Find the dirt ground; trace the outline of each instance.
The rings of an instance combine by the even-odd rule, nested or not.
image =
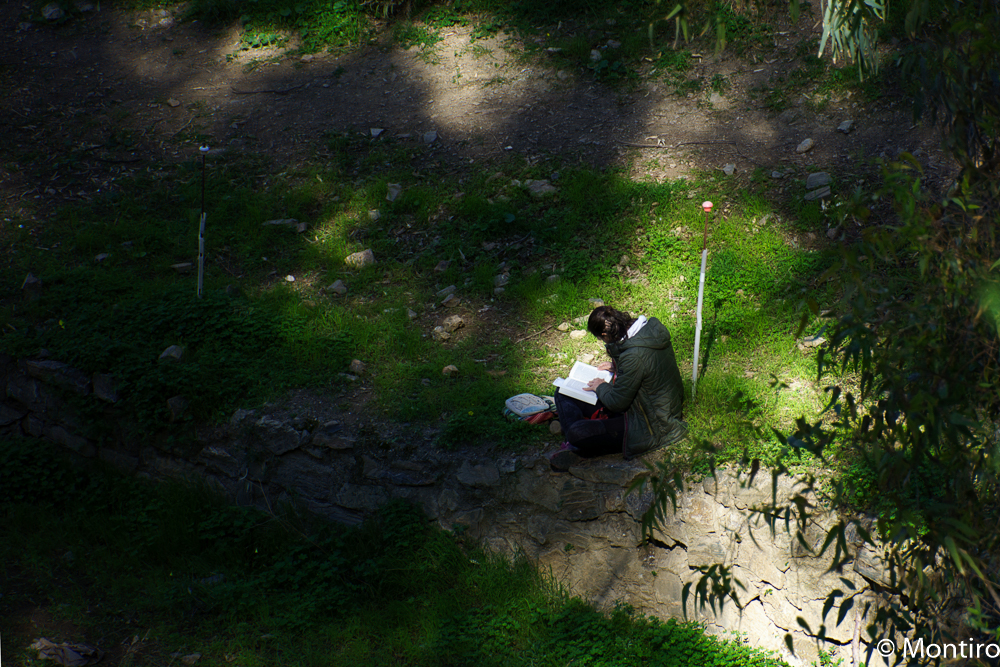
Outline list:
[[[164,159],[188,159],[204,141],[214,148],[261,153],[284,165],[325,155],[324,133],[352,130],[424,142],[425,132],[437,133],[426,152],[426,166],[451,166],[521,153],[530,160],[557,153],[597,165],[632,165],[635,178],[662,180],[681,176],[693,169],[718,169],[734,163],[737,178],[746,178],[757,168],[786,170],[799,177],[816,168],[851,174],[869,157],[919,151],[933,181],[952,175],[932,129],[914,123],[905,102],[889,93],[872,105],[843,94],[818,105],[808,94],[797,94],[790,109],[777,115],[748,91],[795,66],[795,46],[816,27],[808,16],[778,32],[772,45],[733,55],[696,57],[688,76],[727,82],[721,94],[704,85],[701,92],[682,96],[648,65],[639,85],[629,89],[601,85],[585,70],[560,69],[544,55],[524,57],[524,45],[505,35],[472,42],[470,25],[450,30],[432,52],[396,47],[387,31],[376,42],[346,54],[291,55],[286,48],[241,50],[239,28],[211,29],[197,22],[180,21],[181,10],[125,11],[78,3],[85,10],[58,24],[26,22],[24,6],[4,0],[0,14],[1,125],[3,133],[0,197],[4,217],[30,220],[58,202],[88,197],[126,173]],[[591,32],[594,49],[609,49],[608,36]],[[810,137],[816,148],[802,156],[796,146]],[[835,131],[848,118],[856,128],[849,135]],[[563,24],[551,38],[577,29]]]

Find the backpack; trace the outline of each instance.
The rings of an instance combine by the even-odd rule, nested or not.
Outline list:
[[[554,398],[549,396],[539,396],[528,393],[523,393],[507,399],[505,403],[504,416],[508,421],[522,420],[532,424],[542,423],[556,417],[556,412]]]

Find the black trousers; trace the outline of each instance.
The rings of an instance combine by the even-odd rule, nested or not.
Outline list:
[[[563,395],[557,390],[554,397],[559,420],[564,436],[569,443],[578,448],[581,455],[588,457],[623,452],[626,419],[625,415],[608,411],[599,400],[595,406],[574,398]],[[605,419],[592,419],[593,415],[599,411],[609,416]]]

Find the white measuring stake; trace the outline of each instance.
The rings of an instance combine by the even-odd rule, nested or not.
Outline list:
[[[692,401],[695,399],[698,374],[699,354],[700,348],[700,338],[702,327],[702,313],[707,257],[707,235],[708,217],[711,211],[713,205],[711,201],[705,201],[702,205],[706,218],[702,252],[697,307],[696,331],[692,375]]]
[[[197,291],[197,297],[202,299],[203,289],[204,259],[204,239],[205,229],[206,213],[202,212],[200,221],[199,242],[198,268]]]
[[[197,297],[202,299],[203,291],[204,257],[204,239],[206,218],[205,203],[205,158],[210,149],[208,145],[200,146],[199,150],[202,155],[202,196],[199,236],[198,272],[197,283]]]
[[[699,358],[700,338],[702,327],[702,311],[706,269],[707,253],[707,249],[703,249],[701,256],[701,267],[697,306],[697,317],[692,380],[692,400],[694,399],[696,391],[696,385],[698,377],[698,366]]]

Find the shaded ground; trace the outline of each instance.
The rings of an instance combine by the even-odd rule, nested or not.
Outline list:
[[[444,32],[444,41],[429,50],[399,48],[385,31],[378,42],[343,55],[321,54],[303,59],[275,49],[241,50],[238,28],[211,30],[196,22],[180,22],[168,9],[139,12],[99,9],[78,14],[61,25],[27,24],[21,5],[5,1],[2,19],[0,124],[3,128],[2,205],[5,216],[32,217],[41,205],[90,196],[129,170],[140,169],[159,159],[188,159],[203,141],[216,148],[260,154],[283,164],[326,154],[325,132],[385,130],[383,134],[422,142],[426,132],[437,132],[420,167],[448,166],[518,154],[532,158],[550,154],[570,155],[595,164],[635,164],[635,177],[663,179],[734,163],[737,178],[783,166],[797,177],[819,168],[851,173],[869,157],[919,150],[933,177],[946,169],[932,130],[914,125],[905,104],[888,93],[871,105],[845,93],[790,89],[789,109],[778,115],[762,92],[786,85],[774,82],[796,66],[803,31],[808,33],[813,20],[804,16],[797,29],[779,30],[773,44],[742,51],[741,57],[697,57],[686,77],[703,81],[700,91],[684,94],[647,64],[641,81],[633,87],[604,87],[585,69],[560,69],[543,54],[525,58],[524,44],[504,35],[473,42],[469,25]],[[797,144],[812,137],[817,146],[804,156],[795,153]],[[837,133],[835,127],[847,118],[856,121],[852,134]],[[595,49],[607,49],[607,35],[589,33]],[[550,39],[571,34],[575,26],[562,24]],[[622,159],[633,151],[643,151],[641,160]]]

